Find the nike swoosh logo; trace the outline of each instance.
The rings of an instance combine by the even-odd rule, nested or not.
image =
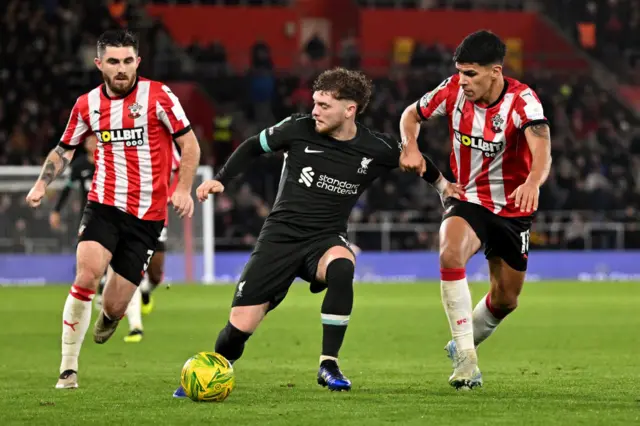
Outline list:
[[[316,153],[323,153],[324,151],[317,150],[313,150],[309,149],[308,145],[307,147],[306,147],[304,152],[309,154]]]

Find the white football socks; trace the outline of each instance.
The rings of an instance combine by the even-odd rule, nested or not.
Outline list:
[[[474,343],[472,317],[472,303],[471,296],[464,268],[449,269],[443,268],[441,271],[441,290],[442,302],[449,321],[453,339],[459,351],[472,350],[475,348]]]
[[[125,313],[129,324],[130,331],[137,330],[143,330],[141,312],[141,290],[139,286],[134,293]]]
[[[62,361],[60,367],[60,374],[66,370],[71,370],[78,371],[78,359],[83,340],[90,324],[91,316],[91,302],[95,292],[91,290],[72,285],[64,307],[63,314],[62,341]]]
[[[487,294],[480,300],[474,309],[472,314],[473,322],[473,327],[474,343],[476,347],[490,336],[501,322],[512,310],[508,310],[503,312],[495,312],[495,308],[491,309],[491,303],[490,294]]]

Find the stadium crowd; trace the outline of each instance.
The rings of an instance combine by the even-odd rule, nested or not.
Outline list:
[[[0,165],[39,165],[60,136],[75,98],[98,82],[99,76],[94,70],[95,36],[107,28],[132,18],[123,0],[111,2],[35,1],[11,0],[0,5],[0,38],[7,41],[0,44],[0,88],[4,95],[0,101]],[[640,126],[617,102],[585,76],[556,77],[549,71],[520,77],[538,92],[552,126],[553,170],[541,193],[538,227],[543,231],[531,243],[550,248],[584,247],[586,239],[585,221],[598,220],[635,221],[640,204]],[[305,66],[293,71],[273,70],[269,46],[258,41],[250,53],[253,63],[249,70],[233,70],[227,63],[224,45],[193,45],[185,50],[197,66],[188,69],[172,68],[172,75],[199,80],[217,104],[213,135],[199,135],[204,152],[203,163],[219,167],[241,141],[293,112],[310,111],[313,77],[327,62],[357,69],[361,55],[354,37],[346,37],[333,57],[321,40],[311,40],[304,50]],[[452,72],[451,52],[440,46],[417,46],[407,65],[393,66],[385,77],[376,77],[374,96],[360,122],[369,127],[397,135],[401,111]],[[280,156],[266,156],[216,200],[216,237],[221,247],[252,245],[275,197],[281,166]],[[354,223],[374,224],[384,221],[399,223],[439,223],[441,211],[440,201],[433,190],[417,177],[397,172],[376,183],[360,201],[351,218]],[[6,228],[0,238],[23,247],[26,237],[53,235],[42,220],[32,227],[29,209],[17,208],[24,194],[4,194],[0,200],[0,211],[10,212],[14,226]],[[419,143],[444,172],[449,170],[447,124],[442,120],[426,125]],[[141,73],[147,77],[167,79],[169,74],[161,72],[168,48],[157,44],[164,30],[156,22],[141,43],[155,46],[146,52],[152,56]],[[428,231],[392,232],[391,249],[437,248],[437,234]],[[380,249],[380,233],[357,233],[357,243],[365,249]],[[605,232],[592,245],[604,248],[615,246],[615,233]],[[625,244],[629,247],[640,247],[637,231],[627,233]],[[79,215],[80,203],[71,206]],[[114,3],[125,7],[110,8]]]
[[[550,13],[556,18],[563,28],[571,28],[571,33],[583,48],[595,56],[626,80],[640,85],[640,2],[633,0],[576,0],[562,1],[548,0],[546,6]]]

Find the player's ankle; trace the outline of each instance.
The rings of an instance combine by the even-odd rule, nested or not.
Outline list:
[[[323,355],[322,354],[319,358],[319,364],[322,364],[323,361],[327,361],[327,360],[335,362],[337,365],[338,361],[338,358],[333,356]]]

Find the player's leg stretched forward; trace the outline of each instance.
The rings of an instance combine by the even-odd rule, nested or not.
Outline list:
[[[96,241],[82,241],[78,243],[76,255],[77,263],[76,277],[65,303],[63,313],[62,340],[62,357],[59,380],[56,385],[58,389],[78,387],[77,375],[78,369],[78,359],[82,344],[91,319],[91,303],[106,268],[110,261],[112,256],[109,250]]]
[[[248,306],[233,306],[230,313],[229,319],[224,328],[220,331],[215,344],[215,352],[223,356],[232,364],[236,362],[242,355],[244,351],[245,344],[260,324],[269,310],[275,307],[269,302]],[[182,386],[179,386],[173,394],[174,398],[185,398],[186,394]],[[242,292],[241,284],[245,281],[241,281],[236,290],[236,299]]]
[[[440,248],[441,290],[442,302],[449,322],[454,344],[457,349],[453,358],[454,370],[448,381],[455,388],[471,388],[482,385],[482,376],[478,367],[478,361],[474,341],[474,328],[472,316],[472,301],[465,270],[467,262],[481,247],[481,242],[470,224],[460,216],[449,216],[443,222],[440,229]]]
[[[338,365],[338,354],[343,343],[353,305],[354,295],[353,284],[355,264],[355,259],[353,253],[343,246],[335,246],[328,249],[322,256],[318,262],[315,278],[316,282],[325,283],[327,290],[321,308],[321,318],[323,331],[322,344],[322,352],[320,358],[320,366],[317,380],[320,385],[328,387],[331,391],[347,391],[351,389],[351,381],[344,376]]]

